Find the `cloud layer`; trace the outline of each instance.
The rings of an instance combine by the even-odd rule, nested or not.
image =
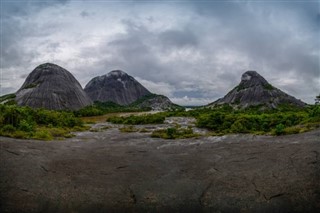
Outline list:
[[[73,73],[83,86],[92,78],[115,69],[120,69],[135,77],[151,91],[169,96],[174,102],[184,105],[195,105],[206,104],[217,99],[233,88],[240,80],[241,74],[247,70],[256,70],[275,86],[292,95],[309,103],[314,103],[313,99],[320,91],[319,50],[319,28],[320,24],[319,1],[290,2],[258,1],[125,1],[52,1],[30,1],[21,2],[9,1],[1,1],[1,95],[18,90],[25,78],[37,65],[47,62],[56,63]]]

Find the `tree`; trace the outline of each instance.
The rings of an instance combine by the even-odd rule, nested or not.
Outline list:
[[[320,94],[318,95],[317,95],[315,99],[315,103],[316,105],[320,104]]]

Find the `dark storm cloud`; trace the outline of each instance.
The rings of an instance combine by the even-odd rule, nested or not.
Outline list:
[[[83,18],[90,16],[90,15],[91,14],[86,11],[82,11],[80,14],[80,16],[85,17]]]
[[[185,29],[183,30],[168,30],[163,32],[159,34],[159,38],[166,48],[176,47],[181,48],[187,46],[196,46],[198,43],[198,39],[201,39],[195,35],[190,29]]]
[[[320,91],[319,80],[319,57],[318,53],[319,47],[319,25],[318,21],[319,11],[319,2],[313,1],[288,2],[288,1],[278,3],[265,1],[257,2],[228,2],[208,2],[201,4],[194,4],[191,6],[195,8],[198,14],[205,17],[209,17],[218,22],[223,29],[230,32],[224,34],[224,38],[221,43],[226,48],[242,53],[248,57],[250,65],[277,83],[282,81],[276,78],[285,77],[285,73],[291,73],[295,79],[299,79],[301,86],[305,87],[310,81],[313,82],[313,92]],[[282,85],[283,89],[296,95],[298,89],[294,89],[294,85]],[[232,76],[229,80],[234,81]],[[301,92],[299,97],[303,97]]]
[[[83,85],[95,76],[105,74],[114,69],[121,69],[138,78],[153,92],[165,93],[176,101],[202,103],[212,101],[222,96],[239,83],[241,74],[247,70],[256,70],[275,86],[310,103],[320,90],[319,55],[319,16],[319,2],[314,1],[167,1],[96,1],[92,4],[88,1],[51,1],[38,2],[33,1],[17,2],[4,2],[1,14],[3,27],[1,31],[2,47],[1,64],[5,74],[16,70],[18,78],[31,71],[31,66],[36,66],[40,59],[50,60],[71,70]],[[12,83],[5,81],[2,87],[13,88]],[[27,67],[28,71],[20,70]]]

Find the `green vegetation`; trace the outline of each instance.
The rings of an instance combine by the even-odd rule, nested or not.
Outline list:
[[[247,88],[248,87],[246,87],[242,84],[239,85],[234,88],[237,89],[238,92]]]
[[[16,101],[14,100],[16,96],[15,94],[8,94],[0,97],[0,103],[4,103],[6,105],[12,105],[16,104]]]
[[[318,95],[317,95],[315,99],[315,103],[316,105],[320,104],[320,94]]]
[[[267,134],[280,135],[301,133],[320,127],[320,105],[315,104],[303,108],[299,108],[289,105],[281,105],[276,109],[268,109],[263,106],[255,106],[244,109],[234,109],[228,105],[221,105],[214,108],[207,108],[201,107],[188,111],[182,109],[178,110],[158,113],[154,114],[132,115],[125,117],[109,117],[106,121],[118,124],[123,124],[130,125],[119,129],[123,132],[147,132],[131,125],[152,124],[163,124],[166,117],[178,116],[183,117],[192,117],[196,118],[196,126],[210,130],[211,134],[218,135],[236,133]],[[45,140],[51,140],[57,138],[64,138],[73,136],[70,132],[84,130],[89,128],[83,126],[82,116],[100,115],[112,112],[124,112],[141,111],[142,109],[121,106],[110,102],[105,103],[97,102],[94,105],[75,112],[46,110],[44,109],[33,109],[29,107],[22,107],[15,105],[8,105],[6,101],[15,98],[14,93],[0,97],[0,100],[5,104],[0,104],[0,135],[17,138],[31,138]],[[177,127],[153,131],[152,137],[168,138],[169,139],[195,137],[199,136],[193,132],[191,128],[183,128],[176,126]],[[103,118],[103,122],[110,115],[98,116]]]
[[[139,129],[131,125],[127,126],[126,126],[119,128],[120,132],[138,132],[139,130]]]
[[[180,128],[170,127],[172,128],[162,129],[156,130],[152,132],[151,137],[157,138],[170,139],[177,139],[190,138],[199,137],[200,135],[193,132],[192,128]]]
[[[81,117],[96,116],[103,115],[108,113],[121,112],[135,112],[148,111],[151,109],[147,108],[140,108],[133,106],[125,106],[119,105],[115,103],[111,102],[98,102],[98,101],[91,105],[79,110],[74,112],[74,113],[77,117]]]
[[[112,102],[101,102],[97,101],[92,105],[79,110],[74,112],[74,114],[78,117],[83,117],[96,116],[103,115],[108,113],[125,112],[141,112],[153,110],[149,107],[141,107],[140,105],[144,102],[151,99],[158,97],[161,97],[161,95],[154,94],[150,94],[143,97],[127,106],[120,105]],[[178,105],[173,105],[172,108],[173,111],[184,110],[184,107],[182,107]]]
[[[263,111],[259,110],[259,106],[253,107],[243,110],[226,110],[226,108],[215,109],[206,112],[202,111],[197,117],[197,127],[206,128],[215,132],[224,134],[233,133],[242,133],[265,134],[271,133],[275,135],[290,134],[304,132],[316,128],[320,126],[320,106],[311,106],[304,108],[294,108],[291,106],[281,106],[276,110],[267,110]]]
[[[71,137],[71,131],[79,131],[85,129],[81,120],[75,117],[73,113],[69,112],[61,111],[54,111],[42,109],[33,109],[29,107],[21,107],[14,105],[0,105],[0,135],[5,136],[17,138],[31,138],[45,140],[51,140],[54,138],[62,138]]]
[[[264,89],[268,90],[272,90],[275,88],[270,84],[266,84],[262,86],[264,87]]]
[[[137,107],[141,104],[146,101],[157,97],[157,96],[161,96],[160,95],[154,94],[148,94],[150,95],[146,95],[143,97],[134,102],[129,105],[131,107]],[[151,110],[151,108],[148,109]]]
[[[309,106],[304,108],[299,108],[288,105],[282,105],[277,109],[267,109],[262,106],[255,106],[240,110],[235,110],[231,107],[227,105],[223,105],[212,109],[204,108],[199,108],[188,111],[179,111],[165,112],[140,116],[118,117],[113,117],[108,119],[109,122],[120,124],[127,124],[132,125],[158,123],[163,123],[165,117],[176,116],[195,117],[197,121],[196,126],[200,128],[205,128],[210,130],[213,134],[218,135],[237,133],[266,134],[280,135],[300,133],[320,127],[320,106],[318,105]],[[153,133],[153,137],[172,138],[180,138],[178,129],[174,130],[170,129],[164,130],[158,130]],[[188,135],[184,131],[183,134]]]
[[[111,122],[117,124],[127,124],[131,125],[150,124],[161,124],[163,123],[165,119],[166,113],[157,113],[155,114],[149,114],[137,116],[133,115],[126,117],[111,117],[106,120],[109,122]]]
[[[32,83],[28,85],[23,89],[28,89],[37,87],[38,84],[34,83]]]
[[[13,99],[17,96],[14,94],[6,94],[8,95],[1,96],[0,99],[0,103],[3,103],[1,102],[8,100],[9,99]]]

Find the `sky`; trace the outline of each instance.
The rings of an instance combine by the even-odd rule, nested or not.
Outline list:
[[[83,87],[94,77],[106,74],[113,70],[122,70],[134,77],[149,90],[154,93],[166,95],[174,102],[181,105],[205,105],[222,97],[240,82],[241,76],[246,70],[255,70],[274,86],[289,94],[310,104],[314,103],[315,96],[320,94],[320,0],[286,1],[267,0],[263,1],[255,0],[247,1],[243,0],[217,1],[200,0],[196,1],[190,0],[125,0],[95,0],[91,1],[81,0],[0,0],[1,4],[0,47],[1,51],[0,58],[1,65],[0,70],[1,95],[15,92],[20,88],[28,74],[37,66],[47,62],[54,63],[70,71],[78,80]]]

